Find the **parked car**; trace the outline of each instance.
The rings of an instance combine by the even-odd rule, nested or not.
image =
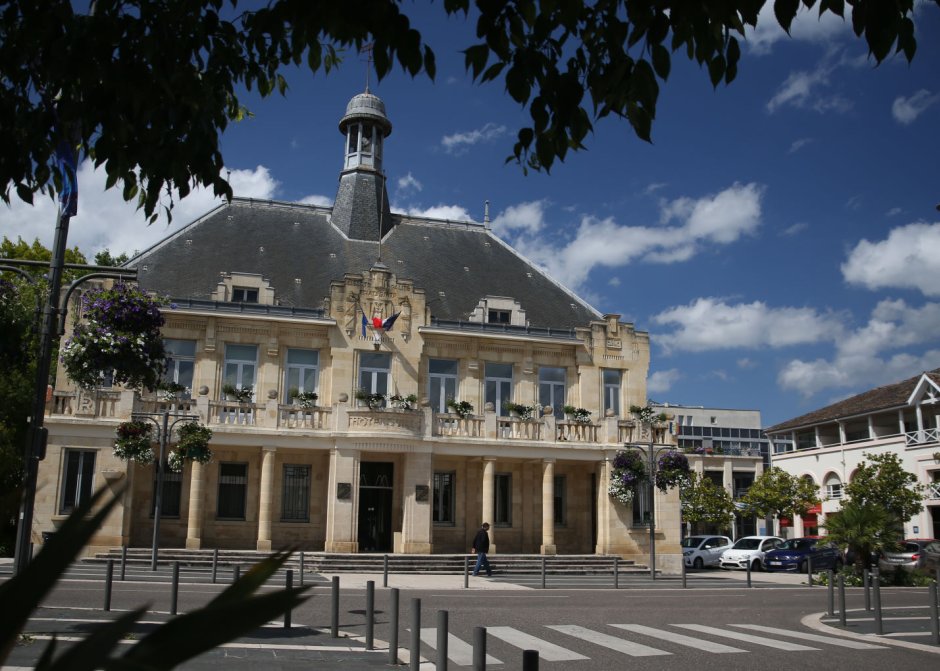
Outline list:
[[[927,544],[923,549],[924,561],[924,570],[932,573],[940,569],[940,539]]]
[[[765,554],[781,546],[785,541],[779,537],[771,536],[747,536],[738,539],[730,549],[726,549],[720,556],[720,566],[724,569],[746,569],[749,565],[753,571],[763,570]]]
[[[685,566],[700,569],[706,566],[718,566],[722,552],[730,547],[732,543],[729,537],[725,536],[699,535],[697,536],[689,536],[681,541]]]
[[[779,548],[765,554],[765,567],[767,571],[791,571],[803,573],[807,572],[810,560],[814,570],[823,569],[840,569],[844,563],[840,550],[834,545],[817,537],[804,537],[786,540]]]
[[[900,543],[900,548],[896,550],[883,552],[878,561],[878,567],[880,572],[893,572],[899,568],[909,571],[925,568],[925,557],[924,548],[931,543],[937,543],[936,539],[906,539]]]

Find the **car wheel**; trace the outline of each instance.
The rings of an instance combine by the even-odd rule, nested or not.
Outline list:
[[[759,572],[763,570],[763,567],[760,559],[754,559],[751,565],[751,572]]]
[[[798,572],[801,573],[807,573],[808,571],[808,563],[805,561],[803,561],[799,563],[798,568]]]
[[[698,569],[703,569],[704,565],[703,559],[700,557],[696,557],[693,562],[693,568]]]

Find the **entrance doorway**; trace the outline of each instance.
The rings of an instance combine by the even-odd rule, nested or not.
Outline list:
[[[359,498],[358,533],[358,546],[360,552],[391,552],[392,545],[393,463],[384,462],[361,462],[360,467]]]

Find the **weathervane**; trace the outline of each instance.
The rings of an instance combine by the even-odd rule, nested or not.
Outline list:
[[[360,53],[365,53],[366,57],[365,64],[366,62],[365,73],[366,77],[365,90],[366,93],[370,92],[369,89],[369,75],[373,61],[373,52],[375,44],[374,41],[364,44],[360,49]]]

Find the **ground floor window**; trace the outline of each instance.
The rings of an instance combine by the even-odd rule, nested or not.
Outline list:
[[[310,466],[296,465],[285,465],[283,476],[282,511],[281,517],[282,521],[309,522],[310,478]]]
[[[495,475],[494,490],[494,498],[495,496],[494,509],[495,513],[494,526],[508,527],[512,527],[512,476],[508,473],[500,473]]]
[[[180,514],[182,483],[182,473],[171,471],[165,463],[163,469],[163,484],[161,500],[161,518],[178,518]],[[149,513],[151,519],[155,511],[158,474],[156,468],[153,468],[153,496]]]
[[[652,506],[648,483],[643,483],[636,486],[634,492],[634,497],[632,502],[633,516],[633,526],[649,526]]]
[[[62,482],[62,493],[59,512],[63,514],[68,514],[91,496],[94,477],[96,450],[74,450],[68,449],[65,454],[64,471]]]
[[[455,472],[435,472],[433,478],[433,522],[437,524],[451,525],[455,524]]]
[[[566,508],[566,477],[563,475],[556,475],[554,478],[554,525],[557,527],[563,527],[567,525]]]
[[[218,491],[217,514],[218,519],[228,519],[245,520],[247,494],[247,473],[248,467],[247,463],[221,463]]]

